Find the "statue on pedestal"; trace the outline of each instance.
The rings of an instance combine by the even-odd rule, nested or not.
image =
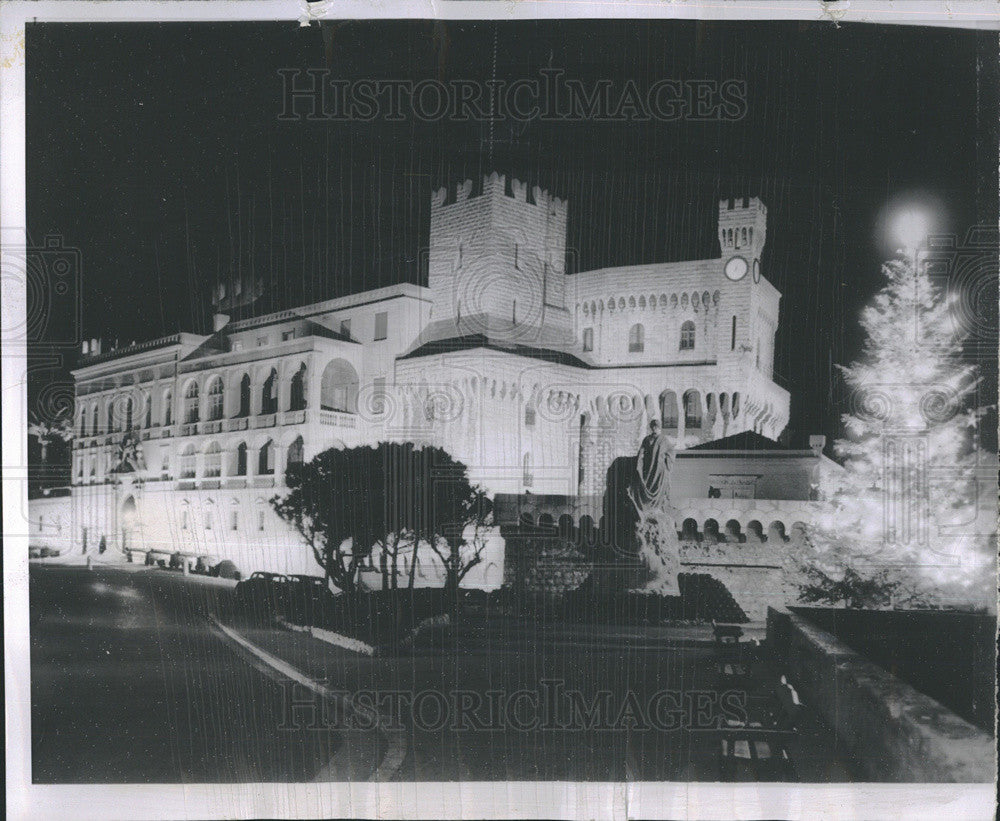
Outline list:
[[[659,421],[654,419],[649,424],[650,433],[643,439],[636,457],[636,470],[627,493],[638,514],[636,533],[640,554],[650,575],[643,589],[665,595],[679,595],[678,575],[680,546],[674,521],[674,512],[670,504],[670,476],[675,456],[674,446],[670,437],[662,431]]]

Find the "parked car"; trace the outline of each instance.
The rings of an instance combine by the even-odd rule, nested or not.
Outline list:
[[[286,615],[293,622],[303,624],[317,624],[322,618],[324,613],[330,611],[333,603],[333,596],[324,577],[299,574],[294,574],[289,577],[289,599]]]
[[[292,581],[286,575],[260,571],[256,571],[247,579],[239,582],[235,589],[236,602],[240,608],[251,614],[267,618],[277,615],[285,615],[288,605]]]

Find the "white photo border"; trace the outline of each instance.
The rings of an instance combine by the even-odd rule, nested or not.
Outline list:
[[[161,819],[268,817],[491,818],[699,818],[960,819],[993,818],[996,805],[995,784],[772,784],[533,782],[433,783],[32,785],[30,746],[30,667],[28,627],[27,470],[26,348],[23,341],[3,339],[2,363],[6,770],[8,818]],[[303,26],[322,19],[476,19],[639,18],[730,20],[803,20],[916,25],[1000,30],[1000,13],[994,3],[913,0],[893,3],[772,0],[766,3],[686,0],[611,2],[544,0],[537,2],[481,2],[477,0],[318,0],[165,0],[161,2],[25,2],[17,0],[0,4],[0,167],[0,227],[5,245],[25,246],[25,22],[282,21]],[[4,329],[24,325],[26,292],[3,270],[2,312]]]

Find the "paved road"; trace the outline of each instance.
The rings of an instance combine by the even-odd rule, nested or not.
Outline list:
[[[153,569],[33,567],[31,576],[33,761],[35,782],[163,782],[365,780],[397,750],[397,764],[387,777],[397,780],[719,780],[724,719],[742,714],[741,697],[749,704],[777,674],[760,664],[756,680],[739,685],[736,699],[724,694],[735,686],[719,680],[719,654],[711,647],[673,646],[641,630],[588,635],[504,622],[491,629],[464,631],[459,648],[446,636],[429,636],[404,657],[368,657],[345,651],[305,634],[234,621],[240,637],[315,682],[381,715],[384,732],[344,727],[343,710],[316,713],[316,701],[222,638],[209,619],[216,611],[231,615],[231,589],[226,583]],[[800,781],[838,781],[851,778],[848,766],[815,716],[806,715],[801,731],[787,741]],[[756,765],[732,776],[741,780],[765,777]],[[289,695],[301,704],[289,712]]]
[[[311,781],[337,751],[345,737],[336,730],[282,730],[284,688],[279,683],[248,663],[212,630],[206,616],[232,591],[223,581],[186,579],[168,571],[99,567],[94,569],[32,566],[30,578],[33,774],[35,783]]]

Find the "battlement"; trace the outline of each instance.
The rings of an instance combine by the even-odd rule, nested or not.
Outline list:
[[[525,204],[544,213],[546,217],[565,220],[567,216],[568,201],[555,196],[548,191],[537,186],[532,186],[529,199],[528,184],[515,178],[510,179],[510,194],[508,190],[506,176],[493,171],[490,175],[484,175],[481,192],[473,196],[473,181],[469,178],[455,187],[453,199],[449,202],[449,189],[445,187],[438,188],[431,194],[432,213],[439,209],[452,207],[468,201],[484,198],[504,198]]]
[[[725,214],[731,217],[745,218],[753,214],[760,214],[766,217],[767,209],[763,202],[758,197],[743,197],[741,198],[735,198],[721,199],[719,202],[719,209],[720,219]]]

